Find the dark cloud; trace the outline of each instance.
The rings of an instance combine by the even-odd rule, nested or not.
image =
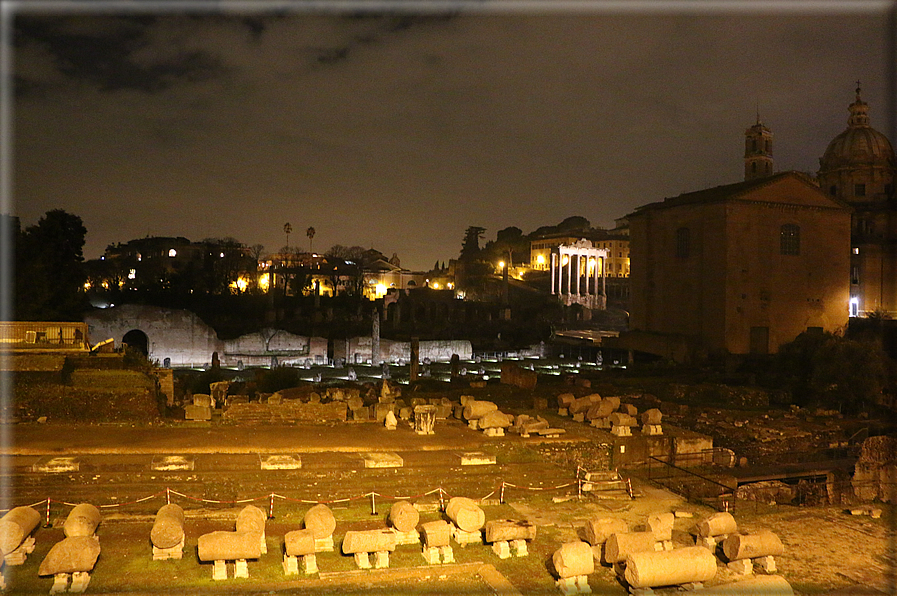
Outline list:
[[[47,209],[62,207],[82,216],[88,229],[87,256],[96,256],[105,245],[147,235],[228,236],[274,248],[283,244],[282,223],[317,228],[316,247],[359,244],[398,253],[404,264],[422,268],[457,255],[465,227],[486,226],[488,235],[513,225],[527,232],[577,214],[605,226],[639,205],[684,192],[737,181],[742,174],[743,131],[755,121],[757,107],[775,135],[776,168],[813,171],[829,140],[844,129],[856,79],[862,79],[874,126],[888,132],[889,17],[871,10],[852,14],[628,12],[415,14],[362,9],[349,13],[322,9],[316,12],[260,11],[226,15],[189,13],[24,15],[16,19],[15,192],[22,221],[35,221]]]
[[[31,15],[15,19],[14,38],[15,47],[20,49],[30,44],[42,45],[50,53],[59,72],[72,80],[92,83],[105,92],[130,89],[152,93],[167,89],[181,81],[201,81],[223,73],[222,63],[211,54],[195,51],[147,63],[135,60],[133,56],[149,43],[143,33],[156,21],[157,17],[136,16],[115,18],[114,26],[110,27],[108,17],[77,16],[66,18]],[[17,92],[21,94],[44,88],[41,81],[28,78],[27,72],[18,72],[17,77]]]

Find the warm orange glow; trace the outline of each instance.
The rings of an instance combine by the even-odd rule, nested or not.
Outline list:
[[[258,284],[260,289],[266,293],[269,289],[270,285],[269,278],[269,274],[260,275]]]

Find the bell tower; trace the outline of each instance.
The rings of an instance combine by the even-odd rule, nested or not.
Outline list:
[[[746,181],[773,175],[772,145],[772,132],[762,124],[758,112],[756,124],[745,130],[745,151],[744,155],[745,173],[744,178]]]

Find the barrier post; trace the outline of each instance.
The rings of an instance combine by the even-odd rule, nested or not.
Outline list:
[[[273,491],[270,495],[268,519],[274,519],[274,494]]]
[[[440,511],[444,511],[445,510],[444,497],[444,492],[441,486],[438,490],[439,498],[439,505]]]
[[[577,497],[580,501],[582,498],[582,489],[583,481],[581,478],[577,477]]]
[[[504,504],[504,499],[505,483],[503,480],[500,487],[500,495],[499,502],[500,504]]]
[[[372,516],[377,515],[375,500],[375,495],[376,493],[372,491],[370,494],[371,496],[371,514]]]
[[[166,504],[170,504],[171,503],[170,498],[170,488],[168,487],[166,487]]]
[[[51,499],[47,497],[46,502],[47,500],[46,513],[46,522],[44,527],[50,527],[51,523],[50,524],[51,508]]]

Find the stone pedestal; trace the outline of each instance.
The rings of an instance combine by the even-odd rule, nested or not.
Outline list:
[[[751,559],[743,559],[732,561],[727,564],[727,568],[734,573],[740,575],[749,575],[753,573],[753,565]]]
[[[626,437],[631,436],[631,428],[628,426],[616,425],[611,426],[611,434],[621,437]]]
[[[318,569],[316,562],[316,555],[310,554],[311,555],[297,556],[284,555],[283,566],[285,575],[298,575],[298,560],[302,558],[303,566],[303,570],[306,575],[317,573]]]
[[[521,557],[528,556],[528,549],[526,540],[520,539],[516,540],[510,541],[511,546],[517,557]]]
[[[215,580],[227,580],[227,570],[226,561],[222,560],[216,560],[213,562],[212,579]]]
[[[501,437],[505,436],[505,432],[503,428],[485,428],[484,431],[484,435],[488,437]]]
[[[62,593],[67,592],[68,588],[69,574],[65,573],[59,573],[54,575],[54,582],[50,590],[50,594]]]
[[[568,408],[559,408],[558,411],[558,415],[560,416],[564,416],[564,417],[568,416]]]
[[[364,552],[362,553],[354,553],[354,558],[356,565],[359,569],[369,569],[372,567],[370,562],[368,553]]]
[[[505,541],[497,541],[492,544],[492,549],[495,554],[499,556],[500,559],[506,559],[511,557],[509,542]]]
[[[240,559],[235,561],[234,572],[234,578],[249,578],[248,568],[248,564],[246,559]]]
[[[450,563],[454,563],[453,551],[450,546],[444,546],[442,547],[425,547],[422,552],[422,556],[428,564]]]
[[[754,566],[758,568],[761,572],[768,574],[776,574],[777,569],[774,556],[764,556],[752,560]]]
[[[294,556],[284,555],[283,564],[284,574],[288,576],[291,575],[298,575],[298,557]]]
[[[315,552],[332,552],[334,549],[334,544],[332,535],[324,538],[315,539]]]
[[[28,555],[35,549],[35,538],[32,536],[28,536],[15,550],[7,554],[3,558],[3,563],[7,566],[15,566],[24,564]]]
[[[663,434],[662,425],[642,425],[641,431],[643,435],[658,436]]]
[[[183,536],[179,544],[169,548],[159,548],[154,545],[152,550],[153,554],[153,560],[181,559],[183,556],[183,550],[185,542]]]
[[[385,568],[389,568],[389,551],[380,551],[375,553],[374,554],[374,567],[378,569]]]
[[[468,544],[483,544],[483,539],[482,532],[479,530],[472,532],[467,532],[460,529],[453,525],[452,528],[452,538],[460,545],[464,546]]]
[[[559,579],[556,584],[561,593],[567,596],[575,594],[587,594],[592,592],[592,591],[588,583],[588,575],[580,575],[572,577]]]

